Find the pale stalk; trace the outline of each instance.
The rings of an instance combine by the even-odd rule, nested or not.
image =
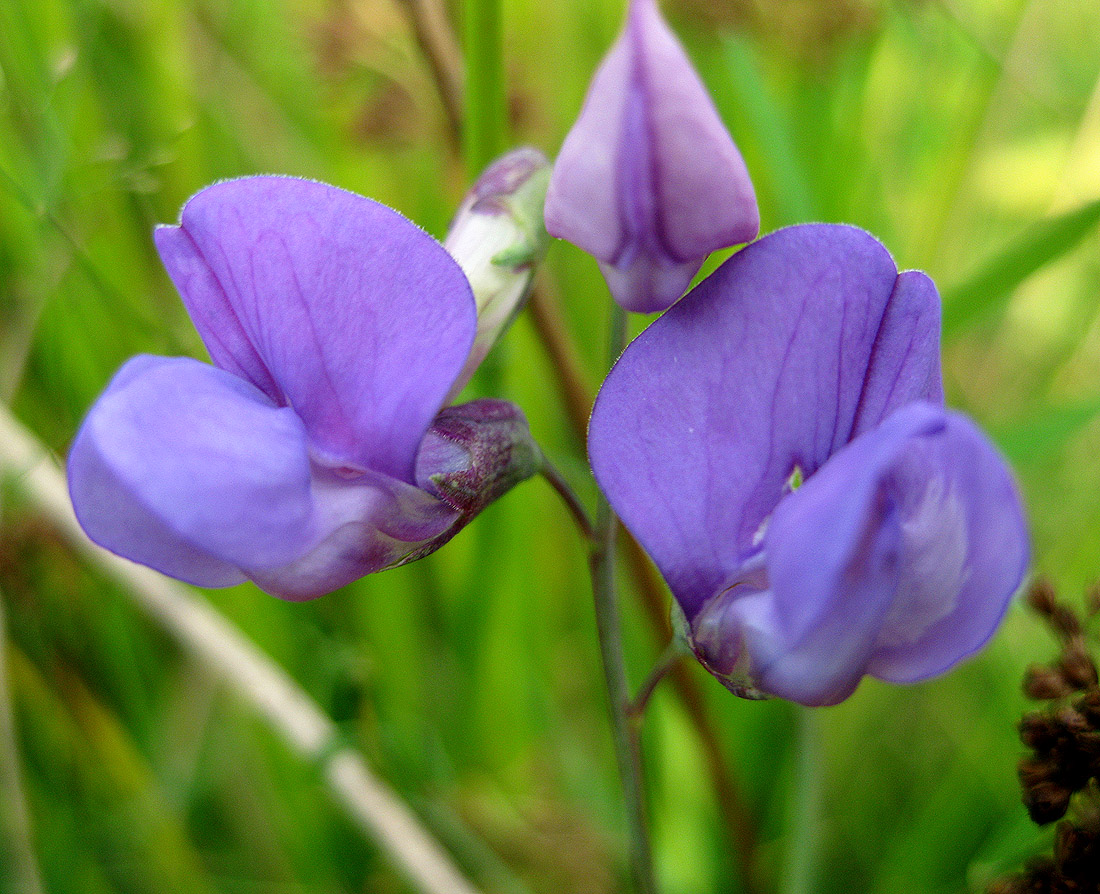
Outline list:
[[[590,545],[598,543],[598,535],[594,524],[580,499],[559,471],[544,455],[539,472],[559,496],[570,513],[580,533]]]
[[[227,620],[187,588],[147,568],[116,557],[90,542],[76,522],[63,476],[47,448],[36,440],[4,407],[0,405],[0,475],[11,478],[29,501],[74,547],[114,580],[188,652],[199,665],[210,670],[264,717],[295,753],[318,766],[331,792],[362,831],[373,840],[411,884],[423,894],[477,894],[474,888],[396,794],[370,770],[359,753],[341,742],[337,727],[293,680]]]
[[[0,594],[0,890],[9,891],[13,894],[43,894],[44,890],[33,846],[30,820],[21,779],[21,768],[15,728],[15,721],[8,679],[7,635],[2,594]]]

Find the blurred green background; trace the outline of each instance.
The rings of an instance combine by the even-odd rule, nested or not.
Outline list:
[[[1075,601],[1100,571],[1100,79],[1100,6],[1066,0],[668,0],[663,4],[742,150],[757,187],[765,231],[803,220],[849,221],[876,232],[903,266],[928,270],[945,294],[945,370],[950,402],[979,419],[1013,461],[1032,517],[1036,565]],[[387,202],[440,236],[469,179],[403,1],[383,0],[1,0],[0,5],[0,396],[29,428],[62,456],[84,412],[118,366],[134,352],[205,354],[151,246],[152,226],[174,221],[185,198],[215,178],[279,171],[328,181]],[[550,489],[534,479],[495,505],[439,554],[308,604],[283,604],[249,585],[205,595],[296,678],[487,891],[596,893],[625,890],[624,837],[582,546]],[[7,479],[0,494],[0,594],[14,740],[0,761],[20,775],[30,839],[5,843],[33,852],[48,892],[407,892],[407,885],[331,800],[316,769],[299,761],[256,715],[62,542]],[[818,713],[823,790],[817,892],[972,892],[1050,840],[1025,821],[1015,778],[1020,677],[1027,663],[1049,658],[1055,646],[1033,617],[1017,607],[989,649],[946,679],[903,689],[868,681],[845,705]],[[555,152],[623,15],[622,0],[506,0],[503,65],[512,139]],[[662,686],[645,721],[659,875],[665,892],[740,892],[729,833],[710,783],[704,748],[674,689]],[[762,889],[773,889],[790,848],[789,818],[806,785],[794,772],[795,712],[786,704],[739,702],[695,666],[690,670],[758,830]],[[524,314],[471,388],[519,401],[547,451],[590,501],[584,461],[532,321]],[[551,246],[547,272],[592,387],[600,380],[608,301],[594,261],[568,245]],[[624,595],[631,677],[640,681],[661,647],[627,580]],[[0,863],[0,891],[16,890],[12,862]],[[444,9],[456,28],[477,2]]]

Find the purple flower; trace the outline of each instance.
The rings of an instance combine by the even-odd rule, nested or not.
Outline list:
[[[852,693],[864,673],[899,684],[941,674],[990,639],[1026,569],[1029,549],[1022,509],[1009,472],[994,448],[966,418],[944,408],[939,357],[940,302],[933,283],[920,271],[898,272],[886,249],[862,230],[837,225],[807,225],[780,230],[743,249],[646,330],[622,355],[598,395],[590,426],[590,456],[597,478],[612,505],[659,566],[683,614],[689,643],[704,665],[738,695],[767,693],[810,705],[836,704]]]
[[[68,460],[70,492],[78,518],[90,538],[113,552],[194,584],[223,587],[251,578],[266,590],[290,600],[316,597],[359,577],[421,557],[444,543],[488,502],[534,470],[538,455],[519,409],[500,401],[479,401],[439,413],[463,371],[478,327],[475,301],[461,268],[440,244],[395,211],[357,195],[316,182],[280,177],[252,177],[204,188],[184,206],[180,225],[157,228],[155,244],[215,364],[185,358],[135,357],[119,371],[90,412],[75,439]]]
[[[743,161],[685,53],[658,11],[656,0],[631,0],[624,30],[595,75],[578,120],[566,138],[554,167],[546,202],[546,227],[550,234],[570,241],[596,257],[615,300],[628,310],[647,313],[663,311],[681,296],[709,252],[753,240],[759,229],[759,216],[753,188]]]

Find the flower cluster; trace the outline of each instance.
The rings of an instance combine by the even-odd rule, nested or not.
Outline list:
[[[391,209],[334,187],[292,178],[256,177],[212,185],[186,203],[180,225],[157,229],[156,245],[214,362],[138,356],[116,375],[78,433],[68,460],[72,502],[89,536],[110,550],[197,585],[222,586],[246,579],[291,600],[319,595],[366,574],[411,561],[437,549],[491,501],[537,470],[541,458],[518,407],[493,399],[447,408],[520,306],[545,242],[546,230],[576,243],[597,258],[615,300],[631,311],[664,312],[623,354],[601,388],[591,419],[589,455],[600,488],[660,569],[673,592],[683,635],[700,661],[733,692],[828,706],[849,697],[865,674],[899,683],[943,673],[989,640],[1027,569],[1029,549],[1023,512],[1010,473],[992,445],[966,418],[945,408],[939,357],[940,301],[932,281],[919,271],[900,272],[881,243],[854,227],[820,224],[786,228],[755,241],[760,215],[744,162],[680,45],[651,0],[631,0],[624,30],[598,72],[552,172],[534,150],[520,150],[494,165],[469,194],[443,246]],[[687,295],[683,294],[709,252],[750,242]]]
[[[595,77],[580,119],[564,143],[547,198],[547,228],[595,254],[620,305],[639,312],[670,308],[627,348],[600,390],[590,423],[589,454],[598,483],[614,508],[661,569],[680,610],[682,632],[701,663],[733,691],[749,697],[770,694],[811,705],[833,704],[849,696],[866,673],[893,682],[913,682],[943,672],[988,641],[1025,573],[1030,549],[1023,514],[1010,474],[994,448],[966,418],[945,409],[939,363],[940,299],[930,279],[918,272],[899,273],[887,251],[871,235],[848,226],[812,225],[782,229],[744,248],[676,304],[672,304],[711,250],[754,237],[759,215],[740,159],[689,63],[650,0],[632,0],[623,34]]]

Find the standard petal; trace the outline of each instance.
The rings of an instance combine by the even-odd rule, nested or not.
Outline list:
[[[808,705],[834,704],[850,696],[866,672],[886,617],[892,608],[904,570],[903,513],[890,473],[917,437],[943,430],[944,414],[928,403],[909,404],[876,429],[848,444],[797,490],[779,502],[763,540],[769,590],[742,601],[740,615],[745,649],[750,657],[751,675],[760,690]]]
[[[940,297],[932,280],[921,271],[906,271],[899,275],[876,338],[853,431],[854,435],[873,428],[898,408],[913,401],[922,400],[943,406],[944,400],[940,358],[941,304]]]
[[[896,266],[882,245],[862,230],[837,225],[808,225],[783,229],[744,248],[654,323],[628,347],[604,383],[594,408],[590,430],[590,458],[600,485],[623,520],[655,560],[689,618],[727,581],[758,542],[764,523],[784,493],[785,484],[797,468],[807,478],[850,439],[876,341],[882,341],[883,320],[897,281]]]
[[[964,416],[950,412],[941,433],[913,445],[894,471],[895,487],[902,496],[903,538],[902,573],[898,592],[879,637],[867,672],[891,682],[906,683],[940,674],[984,645],[1001,621],[1012,596],[1021,584],[1029,562],[1029,540],[1022,505],[1008,468],[988,439]]]
[[[304,422],[314,453],[329,464],[382,472],[411,484],[416,448],[469,354],[476,327],[475,303],[463,273],[439,243],[396,212],[370,200],[324,184],[284,177],[254,177],[220,183],[201,191],[184,206],[179,227],[162,227],[155,233],[159,250],[216,364],[245,377],[276,402],[289,404]]]
[[[224,371],[186,358],[162,358],[142,356],[125,365],[93,407],[73,443],[68,464],[70,493],[79,520],[93,541],[118,554],[184,580],[204,586],[222,586],[243,581],[240,568],[278,566],[299,555],[309,543],[311,515],[309,463],[303,426],[290,409],[277,407],[255,387]]]

